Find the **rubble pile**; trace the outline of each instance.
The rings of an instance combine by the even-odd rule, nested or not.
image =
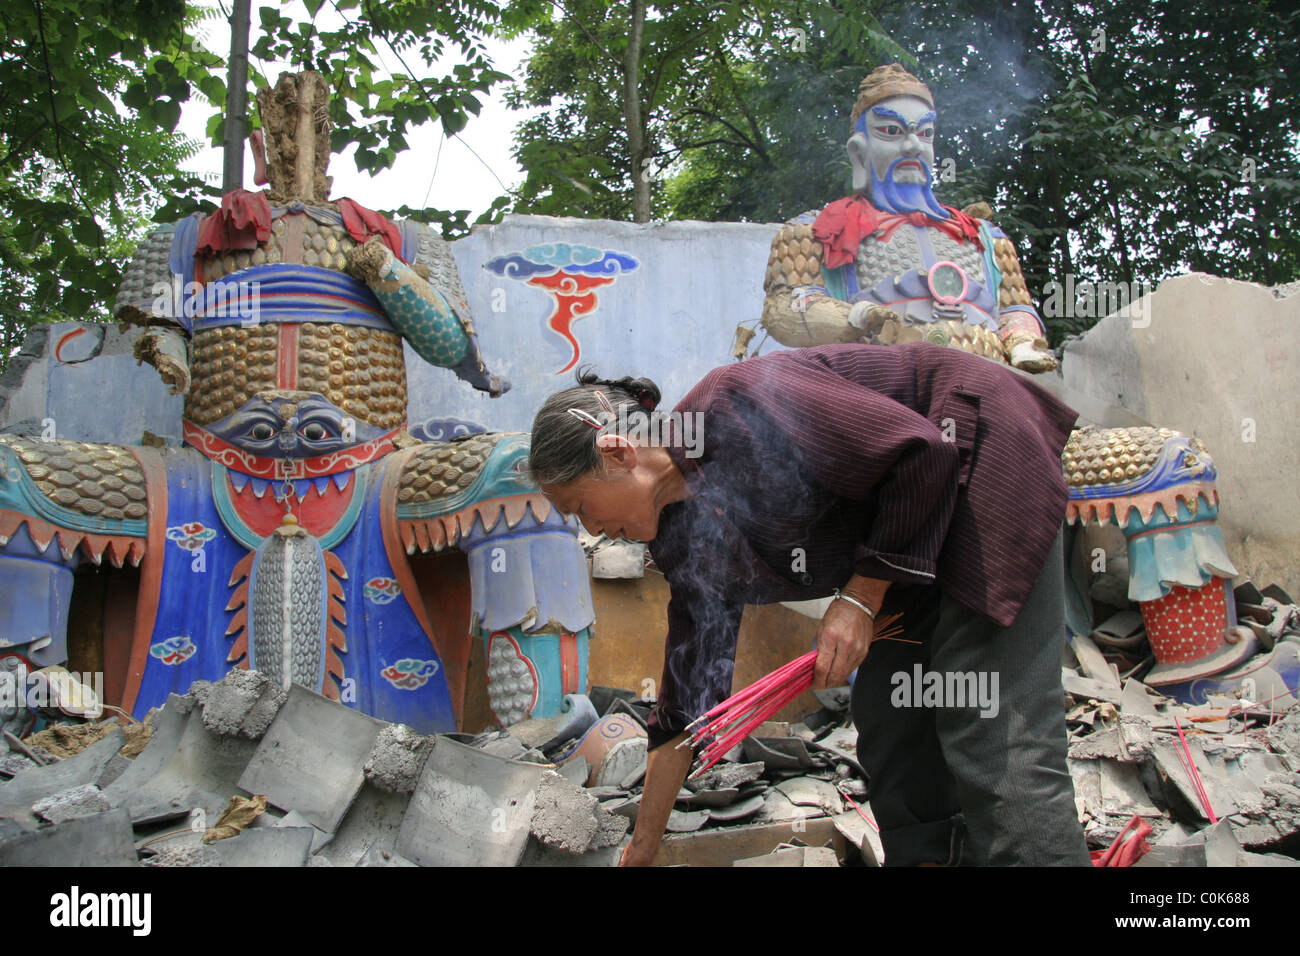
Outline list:
[[[644,722],[650,704],[608,687],[567,699],[564,714],[478,734],[419,735],[406,726],[379,721],[295,685],[287,693],[256,671],[235,670],[217,683],[199,682],[126,730],[115,721],[55,727],[29,745],[14,738],[0,765],[0,865],[96,865],[201,866],[616,865],[635,819],[646,765]],[[867,808],[850,809],[866,788],[853,756],[853,732],[840,727],[843,713],[819,714],[818,733],[801,724],[769,724],[710,772],[683,789],[669,825],[669,840],[704,837],[723,830],[761,832],[767,841],[753,855],[813,842],[800,837],[833,833],[842,858],[846,839],[875,861]],[[822,854],[776,853],[771,865],[821,865],[837,856]]]
[[[0,749],[0,865],[244,866],[616,865],[638,815],[647,764],[646,720],[653,704],[629,690],[603,687],[565,698],[562,713],[476,734],[420,735],[405,725],[385,723],[295,685],[286,691],[257,672],[235,669],[218,683],[198,682],[138,723],[101,722],[51,727]],[[1210,696],[1200,705],[1179,702],[1138,681],[1144,652],[1124,621],[1073,639],[1063,662],[1070,773],[1090,849],[1117,848],[1138,866],[1300,865],[1300,710],[1284,676],[1255,666],[1233,696]],[[848,713],[848,694],[841,690],[815,692],[822,708],[796,722],[766,722],[708,771],[686,779],[668,823],[659,864],[790,866],[881,865],[884,858]],[[1256,624],[1279,644],[1300,641],[1298,608],[1262,606]]]
[[[1091,850],[1108,849],[1135,815],[1150,826],[1149,851],[1136,860],[1136,866],[1300,866],[1300,709],[1285,683],[1263,666],[1243,668],[1247,673],[1234,696],[1208,695],[1204,703],[1192,705],[1166,696],[1133,677],[1123,677],[1119,667],[1134,658],[1132,642],[1104,650],[1089,637],[1073,638],[1070,665],[1062,668],[1070,743],[1068,757],[1079,812]],[[1300,641],[1300,635],[1288,634],[1284,640]],[[1108,630],[1093,633],[1105,642]]]

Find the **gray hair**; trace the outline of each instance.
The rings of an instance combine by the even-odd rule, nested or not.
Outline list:
[[[555,393],[546,400],[534,419],[527,470],[532,481],[537,484],[566,485],[593,471],[605,471],[595,441],[600,433],[618,434],[620,421],[631,427],[643,419],[649,424],[655,406],[660,401],[660,391],[652,380],[627,377],[616,380],[599,379],[594,373],[579,369],[577,375],[578,385]],[[574,408],[604,424],[605,428],[599,431],[580,417],[569,412]],[[614,419],[595,396],[597,390],[603,392],[614,410]]]

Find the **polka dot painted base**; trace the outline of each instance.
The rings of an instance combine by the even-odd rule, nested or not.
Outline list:
[[[1189,663],[1206,657],[1223,647],[1226,641],[1227,619],[1226,597],[1223,578],[1216,577],[1199,589],[1175,585],[1168,594],[1156,601],[1141,602],[1140,607],[1150,642],[1159,664],[1174,664]]]

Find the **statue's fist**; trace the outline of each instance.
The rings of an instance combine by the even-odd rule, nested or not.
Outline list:
[[[894,323],[901,326],[904,322],[903,317],[895,311],[868,301],[859,301],[851,307],[848,319],[849,324],[863,332],[868,341],[873,341],[879,337],[887,324]]]
[[[1055,356],[1050,352],[1036,348],[1031,342],[1022,342],[1012,347],[1009,357],[1011,365],[1019,369],[1033,373],[1038,373],[1052,371],[1058,368],[1059,364]]]
[[[361,245],[353,247],[345,253],[347,273],[367,285],[373,285],[392,268],[393,255],[379,236],[372,236],[368,241]]]

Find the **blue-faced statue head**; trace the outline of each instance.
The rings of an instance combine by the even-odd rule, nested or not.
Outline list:
[[[878,68],[861,82],[852,117],[853,131],[847,145],[853,176],[854,191],[864,194],[878,209],[898,213],[922,212],[940,219],[949,215],[935,198],[930,186],[934,159],[933,143],[936,115],[929,89],[897,63]]]

